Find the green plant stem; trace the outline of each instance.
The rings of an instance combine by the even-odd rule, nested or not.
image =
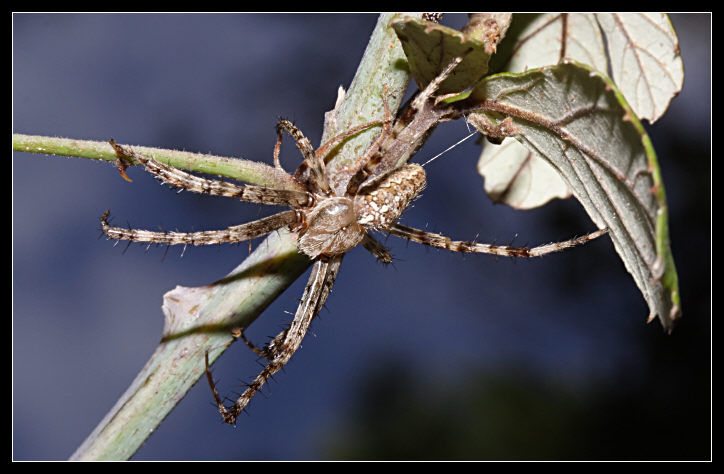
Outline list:
[[[273,187],[280,189],[299,189],[297,183],[287,174],[269,165],[263,163],[234,158],[140,146],[132,146],[133,150],[142,155],[152,157],[156,160],[177,168],[195,172],[206,173],[229,178],[255,185]],[[13,134],[13,150],[17,151],[76,157],[114,162],[118,158],[110,144],[106,141],[89,141],[55,137]]]

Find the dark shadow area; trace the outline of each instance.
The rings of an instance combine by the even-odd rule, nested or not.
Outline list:
[[[403,366],[389,365],[370,374],[359,385],[357,408],[351,420],[326,440],[322,456],[330,459],[390,460],[710,460],[710,424],[708,370],[706,363],[692,368],[655,354],[662,352],[678,354],[693,335],[689,330],[686,335],[671,348],[671,338],[663,336],[651,348],[652,359],[648,361],[651,377],[614,383],[572,387],[558,381],[547,380],[534,372],[514,368],[498,372],[472,371],[444,381],[419,380]]]

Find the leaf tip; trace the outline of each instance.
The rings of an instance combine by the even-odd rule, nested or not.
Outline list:
[[[676,295],[672,295],[671,302],[672,306],[666,315],[658,314],[659,319],[666,334],[671,335],[674,328],[680,319],[682,315],[680,306],[678,304],[678,298]],[[657,318],[657,313],[651,312],[647,320],[647,324],[650,323]]]

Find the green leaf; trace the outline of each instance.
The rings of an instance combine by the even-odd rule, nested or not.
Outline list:
[[[556,14],[516,15],[514,23],[524,23],[524,27],[519,31],[505,70],[511,72],[522,72],[530,69],[557,64],[565,58],[587,64],[600,72],[610,71],[616,84],[639,117],[653,122],[664,113],[671,99],[680,91],[683,84],[683,64],[678,52],[678,39],[665,14],[626,13],[622,14]],[[550,173],[545,170],[546,165],[534,157],[527,163],[530,169],[540,170],[534,174],[526,173],[527,180],[521,182],[509,181],[510,177],[522,175],[524,169],[514,173],[498,173],[498,169],[484,164],[494,159],[499,160],[499,150],[487,145],[480,158],[479,169],[485,180],[486,188],[511,190],[499,200],[516,208],[533,208],[559,196],[560,181],[555,179],[549,184]],[[513,143],[507,146],[506,153],[512,155],[526,153]],[[526,193],[530,198],[525,202],[506,198]]]
[[[608,228],[615,247],[648,303],[651,319],[658,317],[666,330],[670,331],[674,322],[680,315],[680,308],[676,272],[669,245],[665,193],[653,147],[642,126],[620,92],[610,79],[587,66],[576,63],[566,63],[519,74],[504,73],[488,77],[476,87],[462,112],[481,111],[494,120],[510,117],[518,128],[516,138],[530,150],[548,161],[563,177],[569,188],[599,228]]]
[[[445,94],[461,92],[470,87],[479,80],[487,73],[490,54],[485,48],[482,42],[469,38],[459,31],[417,18],[403,16],[395,19],[390,24],[400,40],[408,62],[410,72],[421,91],[431,81],[440,74],[445,67],[456,57],[463,57],[463,61],[457,66],[453,72],[441,85],[438,89],[438,94]]]

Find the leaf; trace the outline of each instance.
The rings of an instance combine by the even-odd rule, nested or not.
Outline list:
[[[607,63],[603,38],[593,15],[583,14],[542,14],[540,15],[516,15],[514,23],[532,19],[521,32],[505,69],[511,72],[522,72],[529,69],[556,64],[566,56],[593,66],[602,71],[606,71]],[[571,192],[561,190],[565,185],[556,172],[541,158],[534,156],[525,161],[513,161],[527,164],[526,169],[506,170],[485,165],[493,160],[500,160],[504,158],[495,146],[486,144],[479,159],[478,170],[485,180],[485,189],[493,200],[504,203],[516,209],[531,209],[542,205],[555,198],[568,198]],[[528,150],[517,142],[512,140],[506,140],[505,157],[529,156]],[[503,196],[492,196],[488,189],[507,189]],[[527,197],[523,200],[519,197],[523,195]]]
[[[684,75],[683,62],[679,53],[678,39],[667,15],[642,13],[611,14],[595,14],[606,36],[613,79],[637,115],[653,122],[663,115],[672,99],[682,90]]]
[[[509,72],[524,72],[525,70],[558,64],[565,58],[572,59],[589,65],[600,71],[606,72],[608,64],[603,36],[593,14],[551,14],[536,15],[519,34],[516,44],[505,68]],[[514,23],[524,19],[517,14],[514,19]]]
[[[654,122],[664,113],[671,99],[678,94],[683,85],[683,62],[679,53],[678,38],[666,14],[627,13],[621,14],[609,13],[599,14],[548,14],[536,15],[520,33],[505,69],[509,72],[523,72],[529,69],[558,64],[564,59],[573,60],[586,64],[603,73],[611,72],[612,78],[639,118]],[[516,16],[516,21],[530,18]]]
[[[494,121],[509,116],[520,131],[516,138],[530,150],[548,161],[563,177],[569,188],[599,228],[608,228],[615,247],[648,303],[650,311],[649,320],[658,317],[666,330],[670,331],[673,323],[680,315],[677,277],[668,239],[667,210],[664,189],[653,148],[640,122],[610,79],[587,66],[576,63],[564,63],[557,66],[538,69],[519,74],[503,73],[488,77],[475,88],[469,99],[458,105],[460,113],[483,111]]]
[[[469,38],[459,31],[417,18],[402,16],[390,22],[390,26],[394,29],[401,42],[407,59],[411,74],[421,90],[431,81],[456,57],[464,57],[463,61],[457,66],[453,72],[437,89],[440,94],[454,93],[463,91],[471,86],[479,80],[487,73],[490,54],[485,48],[482,42]]]
[[[529,69],[558,64],[564,58],[587,64],[602,72],[611,71],[614,81],[627,99],[638,116],[653,122],[664,113],[671,99],[680,91],[683,84],[683,64],[679,55],[676,35],[666,15],[660,14],[562,14],[516,15],[514,23],[524,23],[505,69],[510,72],[522,72]],[[547,184],[550,174],[544,171],[545,165],[534,157],[529,166],[541,175],[531,174],[523,190],[515,190],[519,183],[505,181],[511,176],[517,176],[521,173],[497,174],[498,169],[483,166],[497,151],[486,145],[481,156],[478,168],[485,179],[487,189],[510,188],[509,196],[515,196],[527,191],[538,195],[528,205],[505,197],[499,200],[515,208],[533,208],[535,202],[542,204],[557,196],[558,182]],[[525,153],[514,145],[509,145],[508,152],[514,155]]]
[[[555,198],[568,198],[571,194],[561,176],[544,160],[535,155],[513,138],[505,138],[501,145],[486,144],[478,164],[478,172],[485,177],[485,190],[494,202],[503,202],[517,209],[528,209],[538,207]]]

